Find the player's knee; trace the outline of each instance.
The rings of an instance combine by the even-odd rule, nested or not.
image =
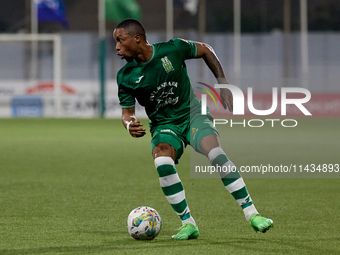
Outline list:
[[[174,161],[176,156],[176,151],[175,151],[174,147],[166,143],[160,143],[155,146],[152,153],[154,158],[155,159],[159,157],[171,157]]]
[[[209,152],[213,149],[220,146],[219,138],[215,135],[208,135],[204,137],[203,138],[200,142],[200,147],[204,155],[208,156]]]

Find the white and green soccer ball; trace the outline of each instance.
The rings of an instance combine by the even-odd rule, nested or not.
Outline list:
[[[154,209],[150,207],[145,206],[141,206],[132,210],[128,217],[127,222],[127,226],[129,234],[134,238],[138,240],[150,240],[155,238],[159,234],[162,225],[162,221],[160,216],[158,212]]]

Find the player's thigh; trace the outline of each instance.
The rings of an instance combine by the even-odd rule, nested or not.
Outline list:
[[[211,149],[215,148],[219,146],[220,146],[219,137],[218,131],[216,129],[213,125],[212,118],[212,116],[208,115],[200,115],[193,119],[193,120],[190,127],[190,138],[189,136],[190,141],[190,145],[198,152],[207,156]]]

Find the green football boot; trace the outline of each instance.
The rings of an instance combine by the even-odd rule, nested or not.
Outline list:
[[[172,239],[181,240],[193,239],[197,239],[199,236],[199,231],[197,226],[196,228],[193,224],[189,223],[185,223],[183,226],[178,229],[180,231],[177,234],[172,236]]]
[[[263,217],[259,214],[254,214],[250,216],[249,223],[253,229],[257,232],[261,232],[264,233],[268,230],[273,227],[273,220]]]

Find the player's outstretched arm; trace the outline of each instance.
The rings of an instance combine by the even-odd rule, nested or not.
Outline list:
[[[219,84],[228,84],[228,82],[223,71],[223,69],[218,58],[215,53],[212,47],[206,43],[196,42],[197,48],[197,54],[196,58],[203,58],[205,62],[212,72],[216,78]],[[228,110],[233,111],[233,99],[231,91],[228,89],[220,89],[220,95],[222,100],[223,106],[226,110],[228,106]]]
[[[134,107],[132,108],[123,108],[122,111],[122,121],[124,126],[128,131],[132,137],[138,138],[139,137],[143,137],[146,133],[145,131],[146,129],[142,127],[143,125],[135,116],[135,109]]]

